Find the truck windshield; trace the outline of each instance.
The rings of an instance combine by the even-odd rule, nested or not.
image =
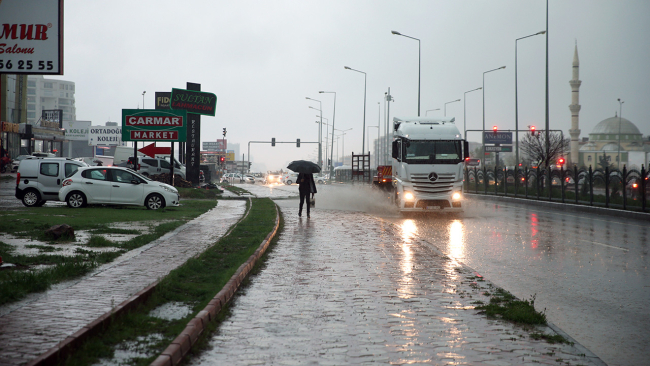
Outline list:
[[[438,140],[434,141],[428,140],[407,140],[402,145],[404,148],[403,156],[405,157],[404,161],[409,164],[457,164],[462,162],[462,145],[460,140]]]

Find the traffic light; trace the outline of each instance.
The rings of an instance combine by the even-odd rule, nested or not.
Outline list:
[[[275,138],[272,138],[271,142],[271,146],[275,146]]]
[[[536,132],[536,127],[534,126],[529,126],[530,128],[530,132],[532,136],[535,136]]]
[[[296,144],[297,147],[300,147],[300,139],[297,139]]]
[[[560,157],[557,162],[559,166],[560,165],[564,165],[565,161],[566,160],[562,157]]]
[[[497,134],[498,130],[497,126],[493,126],[493,133],[496,134]]]
[[[225,139],[227,131],[226,128],[223,128],[223,136]]]
[[[225,157],[221,156],[219,159],[220,163],[223,164],[225,163]]]

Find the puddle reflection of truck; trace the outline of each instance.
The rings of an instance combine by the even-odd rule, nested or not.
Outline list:
[[[432,211],[457,212],[463,210],[463,168],[465,159],[469,157],[469,147],[467,141],[463,140],[460,132],[454,122],[455,118],[437,118],[417,117],[405,119],[395,117],[393,124],[392,161],[391,173],[392,195],[395,203],[401,212],[423,212]],[[382,183],[386,176],[385,168],[382,172]]]

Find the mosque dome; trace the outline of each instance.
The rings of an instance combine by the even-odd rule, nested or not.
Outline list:
[[[620,118],[617,116],[613,116],[615,117],[608,118],[600,122],[589,134],[619,134],[619,122],[620,124],[620,135],[641,135],[641,133],[637,127],[630,121],[624,118]]]
[[[625,151],[625,149],[619,147],[619,145],[616,143],[609,143],[605,145],[599,150],[604,151],[618,151],[619,149],[620,148],[621,151]]]

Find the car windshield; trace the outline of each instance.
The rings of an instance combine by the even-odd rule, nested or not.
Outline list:
[[[404,147],[403,156],[405,157],[404,162],[411,164],[456,164],[462,161],[462,148],[461,141],[455,140],[439,140],[435,141],[427,140],[406,140],[406,143],[402,144]]]

